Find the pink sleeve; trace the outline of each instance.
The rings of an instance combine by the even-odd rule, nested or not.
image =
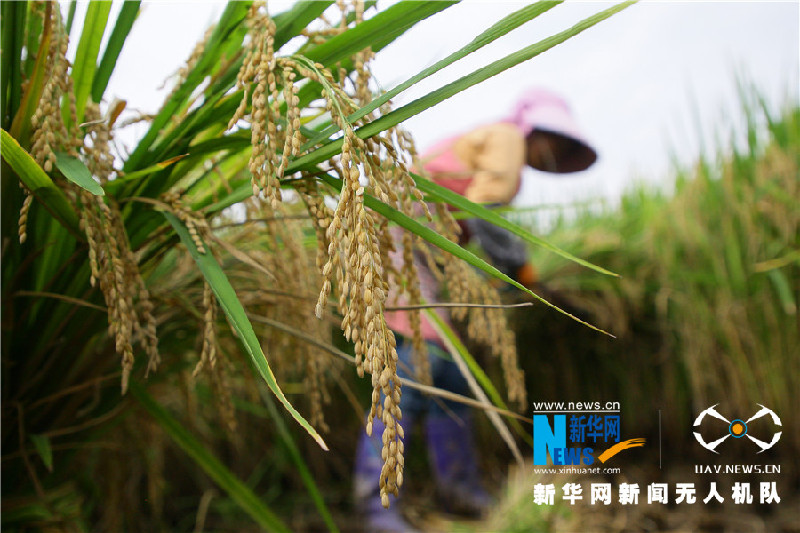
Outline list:
[[[427,304],[439,302],[441,289],[435,275],[430,269],[426,259],[421,252],[415,251],[413,255],[420,286],[420,294]],[[409,311],[391,311],[385,313],[385,319],[390,329],[410,339],[413,335],[409,317]],[[403,229],[399,227],[392,227],[391,230],[397,249],[390,253],[391,260],[397,270],[401,270],[404,264],[402,243]],[[421,318],[422,337],[429,341],[438,342],[440,338],[427,319],[423,312]],[[399,295],[399,287],[390,287],[390,293],[387,306],[399,306],[408,305],[408,301],[405,295]],[[451,324],[446,308],[439,308],[435,310],[446,323]]]

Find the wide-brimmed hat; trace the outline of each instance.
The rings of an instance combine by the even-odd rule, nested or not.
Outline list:
[[[553,134],[566,138],[574,142],[574,147],[566,155],[555,162],[555,167],[550,171],[558,173],[567,173],[585,170],[597,160],[597,154],[579,128],[565,100],[556,94],[548,90],[540,88],[535,88],[526,91],[516,104],[513,112],[509,120],[520,128],[526,138],[537,131]]]

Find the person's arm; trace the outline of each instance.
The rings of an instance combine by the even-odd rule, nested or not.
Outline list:
[[[524,139],[517,127],[508,123],[498,123],[478,129],[464,137],[460,147],[463,158],[474,172],[472,182],[464,195],[472,202],[484,204],[508,204],[518,191],[523,166],[525,150]],[[537,280],[536,271],[527,260],[528,254],[525,244],[511,232],[479,219],[470,219],[465,222],[469,238],[477,239],[493,265],[505,274],[527,286],[533,286]]]
[[[524,139],[519,131],[514,125],[505,122],[479,128],[461,138],[455,147],[461,159],[465,161],[473,173],[472,182],[465,192],[467,198],[476,203],[495,203],[508,204],[516,194],[519,187],[525,152]]]

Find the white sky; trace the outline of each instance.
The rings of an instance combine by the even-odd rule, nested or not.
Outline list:
[[[517,204],[566,203],[600,197],[614,200],[637,179],[663,184],[669,173],[671,152],[686,164],[719,144],[742,119],[736,86],[737,74],[754,83],[775,109],[790,101],[797,103],[800,84],[800,2],[641,2],[547,52],[470,89],[405,122],[422,149],[438,139],[505,116],[525,87],[544,86],[559,92],[570,102],[577,119],[601,156],[591,170],[566,177],[553,177],[531,170],[526,176]],[[221,12],[222,4],[211,2],[162,2],[147,2],[120,58],[107,94],[127,100],[130,107],[154,113],[167,91],[155,89],[182,64],[209,23]],[[471,41],[474,36],[524,3],[466,0],[416,25],[377,56],[372,68],[382,86],[388,89]],[[397,97],[395,103],[400,106],[484,65],[564,29],[612,4],[585,1],[562,4]],[[290,2],[269,2],[273,13],[283,10]]]

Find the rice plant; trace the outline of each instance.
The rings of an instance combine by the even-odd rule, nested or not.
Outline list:
[[[482,68],[401,108],[392,109],[391,99],[410,86],[557,5],[547,1],[526,6],[487,29],[466,46],[385,93],[375,93],[368,60],[418,21],[448,8],[453,2],[402,2],[368,16],[374,2],[299,2],[284,13],[271,13],[262,2],[230,2],[180,70],[172,91],[153,117],[130,112],[105,89],[141,7],[139,1],[126,1],[112,22],[109,2],[90,2],[82,25],[75,24],[75,2],[64,12],[57,2],[2,2],[2,95],[3,377],[3,526],[12,529],[202,529],[211,515],[225,518],[226,529],[259,527],[276,531],[308,527],[301,513],[279,513],[272,508],[288,478],[302,484],[317,513],[315,527],[337,528],[312,468],[308,442],[325,449],[336,440],[342,409],[324,409],[325,404],[347,405],[354,395],[342,367],[347,359],[369,381],[367,431],[376,417],[384,423],[384,468],[380,481],[386,505],[403,482],[404,456],[394,337],[383,321],[389,285],[405,288],[410,303],[421,304],[412,262],[394,266],[388,255],[395,245],[423,248],[447,279],[453,301],[491,304],[498,300],[483,278],[490,275],[535,295],[459,245],[448,202],[475,216],[494,220],[536,244],[548,245],[520,228],[410,172],[416,156],[413,139],[401,129],[402,121],[469,87],[548,50],[630,5],[622,3]],[[492,332],[505,330],[505,314],[493,308],[474,308],[469,319],[494,326],[468,329],[500,357],[511,400],[524,403],[524,389],[512,342],[500,342]],[[115,138],[122,127],[145,122],[149,129],[130,151],[119,150]],[[284,424],[274,399],[312,439],[297,435]],[[272,454],[285,453],[284,462],[258,454],[267,440]],[[74,62],[65,57],[70,38],[78,42]],[[283,47],[296,37],[301,42],[288,53]],[[548,246],[549,250],[579,262],[564,251]]]

